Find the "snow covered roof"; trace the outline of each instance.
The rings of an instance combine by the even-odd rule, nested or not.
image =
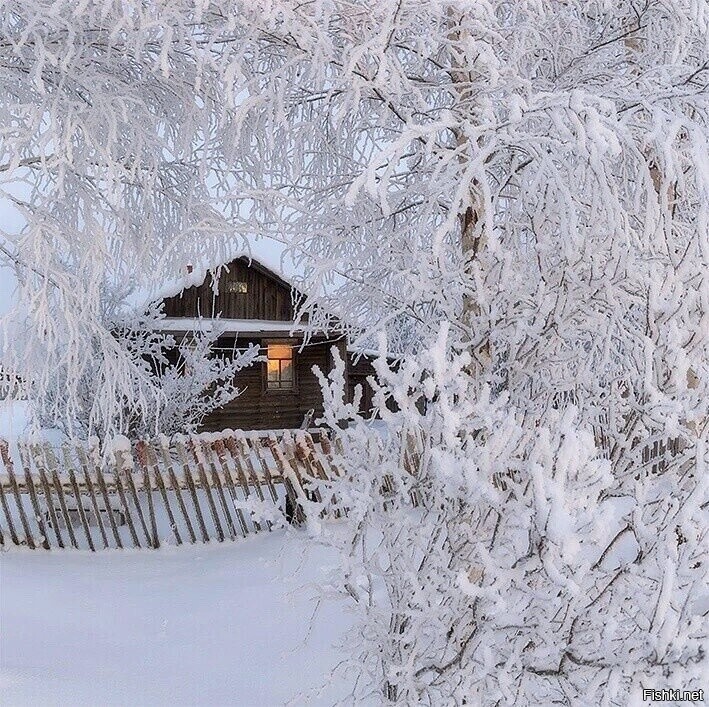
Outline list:
[[[293,288],[293,281],[297,273],[297,268],[286,254],[283,245],[274,241],[265,242],[262,238],[253,248],[228,249],[216,256],[199,261],[186,261],[170,275],[160,278],[160,274],[156,274],[156,280],[149,285],[136,289],[129,298],[131,305],[139,308],[145,306],[149,303],[175,296],[186,289],[203,284],[209,273],[217,271],[240,259],[250,266],[263,271],[286,286]],[[256,250],[258,257],[253,257]]]
[[[250,319],[196,318],[174,318],[170,317],[160,321],[158,326],[161,331],[177,333],[198,332],[208,333],[215,331],[227,334],[282,334],[296,336],[305,334],[305,327],[294,322]]]
[[[339,338],[343,333],[343,327],[337,319],[333,318],[330,323],[314,331],[304,323],[293,321],[257,319],[235,319],[219,316],[215,318],[207,317],[193,317],[167,316],[156,327],[163,331],[175,333],[204,332],[217,332],[225,334],[253,334],[272,336],[307,337],[311,335],[333,337]],[[198,267],[186,268],[182,275],[167,282],[153,292],[147,302],[156,302],[180,295],[186,289],[208,283],[208,274],[222,268],[227,268],[233,263],[240,261],[249,268],[259,272],[285,288],[299,293],[298,289],[293,283],[297,270],[290,259],[282,252],[277,254],[272,251],[264,250],[256,258],[249,252],[239,252],[231,253],[231,257],[216,265],[211,267],[205,263]]]

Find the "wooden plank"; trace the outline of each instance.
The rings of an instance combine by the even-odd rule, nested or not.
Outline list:
[[[143,514],[143,508],[140,504],[140,500],[133,476],[133,461],[132,456],[129,457],[130,461],[124,458],[129,454],[121,450],[115,451],[117,465],[119,469],[123,474],[125,485],[131,495],[140,526],[146,543],[148,547],[154,547],[152,538]]]
[[[217,439],[213,444],[225,478],[225,483],[233,502],[237,518],[243,537],[246,537],[248,533],[248,527],[242,511],[238,506],[238,501],[235,484],[232,477],[227,458],[227,452],[222,439]]]
[[[45,521],[39,505],[38,497],[33,478],[28,450],[24,446],[18,444],[18,449],[24,473],[25,485],[30,496],[31,503],[36,521],[40,532],[42,536],[41,546],[45,549],[50,550],[49,540],[49,536]]]
[[[169,477],[171,488],[175,492],[179,507],[183,515],[190,539],[192,544],[196,543],[196,537],[181,491],[180,485],[178,481],[173,467],[173,463],[169,455],[169,450],[160,442],[156,442],[160,449],[161,456]]]
[[[299,524],[304,521],[305,517],[299,497],[300,482],[297,475],[291,470],[292,460],[287,459],[282,447],[283,443],[272,434],[261,438],[261,445],[264,452],[269,452],[281,479],[286,493],[286,505],[284,509],[287,521],[291,523],[295,522]]]
[[[117,549],[122,549],[123,545],[118,530],[113,513],[107,486],[104,476],[102,467],[95,458],[97,451],[92,449],[91,456],[94,457],[93,462],[96,473],[97,483],[101,493],[107,512],[111,529]],[[128,522],[128,518],[126,515],[126,522]]]
[[[150,531],[152,535],[153,547],[155,548],[159,548],[160,544],[153,498],[153,494],[152,481],[148,464],[143,469],[143,482],[144,490],[147,489],[146,494],[150,526]]]
[[[324,518],[331,512],[335,518],[341,518],[342,514],[335,494],[330,494],[328,502],[324,501],[322,488],[328,489],[331,479],[328,470],[331,466],[328,460],[319,449],[311,434],[306,431],[296,432],[298,445],[309,473],[309,475],[315,479],[326,483],[315,487],[315,499],[323,505],[320,516]]]
[[[327,474],[329,478],[340,477],[341,473],[334,460],[334,450],[341,454],[343,453],[341,438],[336,438],[333,442],[325,430],[321,430],[319,436],[319,451],[327,462]]]
[[[237,444],[235,437],[235,432],[224,440],[225,446],[229,453],[233,461],[237,473],[237,477],[242,488],[246,499],[250,498],[250,493],[249,482],[244,471],[241,461],[242,453]],[[260,532],[261,528],[260,524],[250,516],[255,532]]]
[[[296,458],[302,463],[310,483],[328,479],[322,460],[318,458],[314,443],[311,436],[306,431],[296,431],[294,440],[295,442],[295,452]],[[322,497],[319,488],[315,487],[313,492],[318,501],[322,503]]]
[[[284,486],[292,508],[292,522],[299,524],[304,523],[306,519],[305,512],[300,500],[305,500],[301,484],[296,472],[293,469],[281,446],[273,433],[270,433],[267,438],[269,447],[272,453],[278,469],[284,481]]]
[[[235,437],[243,454],[244,462],[255,487],[256,494],[261,502],[265,502],[265,498],[260,480],[251,459],[251,449],[246,438],[243,433],[238,433]],[[269,531],[272,531],[272,524],[270,520],[266,519],[266,525]]]
[[[312,451],[309,447],[302,431],[297,431],[294,438],[290,433],[284,436],[284,447],[290,455],[291,464],[297,475],[303,492],[307,500],[322,505],[322,496],[316,484],[320,476],[312,457]],[[324,508],[321,508],[320,518],[324,516]]]
[[[75,474],[67,445],[65,443],[62,447],[62,456],[75,498],[77,506],[77,511],[79,515],[81,524],[85,534],[89,548],[93,553],[95,550],[94,544],[92,538],[88,521],[83,504],[79,487],[76,480]]]
[[[41,449],[39,445],[29,445],[30,453],[34,460],[38,473],[40,482],[40,486],[43,492],[51,525],[58,544],[59,548],[64,548],[65,546],[57,516],[55,510],[53,495],[45,471],[46,461],[41,453]]]
[[[296,431],[295,435],[297,447],[300,451],[306,466],[309,470],[310,476],[317,480],[330,480],[326,470],[326,462],[319,454],[312,436],[306,431]]]
[[[153,548],[157,549],[160,545],[152,493],[152,483],[147,456],[147,445],[142,439],[136,443],[136,455],[143,474],[143,490],[147,498],[151,538],[150,543]]]
[[[319,441],[314,440],[308,433],[308,436],[312,444],[313,451],[320,465],[323,479],[331,482],[341,477],[341,473],[334,461],[333,448],[331,441],[326,432],[322,430],[319,435]],[[334,517],[338,519],[347,514],[347,508],[343,507],[338,501],[337,497],[333,494],[331,497],[330,502],[334,511]]]
[[[44,457],[47,462],[50,474],[59,503],[71,544],[73,548],[78,549],[78,544],[74,532],[70,516],[68,510],[62,484],[58,474],[58,464],[53,452],[49,444],[47,442],[42,446]]]
[[[2,506],[11,540],[14,545],[21,545],[17,535],[7,501],[3,487],[3,485],[0,481],[0,505]]]
[[[217,510],[211,490],[211,487],[206,475],[203,461],[200,454],[199,443],[193,436],[188,441],[188,448],[196,464],[200,481],[200,485],[207,499],[208,506],[217,535],[218,542],[223,542],[225,538],[224,533],[218,515]]]
[[[187,455],[185,448],[182,442],[175,440],[175,446],[183,466],[183,472],[188,489],[191,496],[204,544],[209,542],[209,537],[199,503],[193,478],[192,477]]]
[[[123,507],[126,521],[134,547],[140,548],[141,546],[130,511],[129,505],[126,496],[120,477],[122,469],[122,466],[118,459],[113,460],[115,464],[114,475],[115,483],[119,498]]]
[[[76,449],[79,462],[82,468],[85,485],[88,491],[92,506],[103,544],[104,550],[109,547],[108,539],[98,501],[89,470],[89,462],[86,452],[81,444],[77,444]],[[110,505],[107,509],[107,513],[112,516]]]
[[[227,525],[231,541],[236,540],[236,531],[233,520],[229,511],[227,502],[217,468],[213,461],[213,456],[212,447],[209,442],[202,440],[201,447],[202,454],[210,468],[214,486],[217,490],[217,494]]]
[[[304,492],[304,487],[303,478],[301,472],[301,466],[297,457],[296,446],[289,432],[284,432],[279,443],[274,439],[276,443],[273,449],[278,451],[284,458],[288,460],[288,465],[297,480],[299,489]]]
[[[182,540],[178,529],[176,520],[173,514],[170,504],[165,484],[160,471],[157,456],[152,446],[146,446],[146,463],[152,466],[157,486],[161,494],[172,532],[175,537],[177,546],[182,544]],[[155,529],[155,534],[157,537],[157,529]]]
[[[16,504],[25,536],[26,545],[30,548],[35,550],[35,544],[31,529],[25,512],[21,494],[14,473],[14,464],[9,454],[7,442],[3,440],[0,444],[0,455],[5,466],[10,485]]]
[[[254,436],[256,437],[247,438],[247,442],[255,454],[258,460],[272,500],[275,505],[278,505],[278,496],[273,481],[271,473],[266,460],[263,455],[263,449],[269,447],[265,446],[265,441],[262,436]]]

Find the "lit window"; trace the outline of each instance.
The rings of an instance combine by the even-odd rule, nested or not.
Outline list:
[[[294,386],[293,369],[293,352],[291,346],[286,344],[269,344],[267,348],[267,389],[272,390],[277,390],[292,389]]]
[[[240,281],[232,281],[227,284],[227,292],[235,294],[246,294],[248,290],[246,282]]]

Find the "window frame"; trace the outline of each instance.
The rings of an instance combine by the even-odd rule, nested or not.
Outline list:
[[[263,365],[262,387],[264,392],[268,394],[288,394],[297,393],[298,389],[298,381],[296,373],[296,361],[297,359],[296,350],[297,345],[293,339],[267,339],[262,341],[262,345],[265,350],[265,359]],[[270,387],[268,377],[268,365],[269,361],[268,354],[268,347],[274,345],[289,346],[291,353],[292,381],[291,387]],[[277,360],[288,360],[286,359],[274,359]]]

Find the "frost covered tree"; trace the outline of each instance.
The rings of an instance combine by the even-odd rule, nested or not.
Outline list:
[[[209,255],[212,263],[241,243],[238,225],[228,215],[241,212],[237,173],[229,171],[239,121],[234,112],[239,45],[226,41],[235,24],[225,14],[228,3],[209,11],[201,3],[73,0],[9,0],[0,4],[0,207],[24,226],[18,231],[0,225],[0,256],[15,268],[18,284],[17,307],[2,321],[2,359],[5,367],[16,372],[24,383],[15,394],[45,397],[51,395],[53,369],[64,370],[65,398],[71,408],[82,406],[82,373],[94,366],[106,370],[95,393],[105,410],[102,421],[116,421],[127,399],[143,417],[156,410],[161,391],[142,375],[142,359],[130,348],[118,346],[103,316],[102,288],[107,281],[114,287],[150,287],[179,271],[186,262],[200,262]]]
[[[82,369],[77,373],[74,360],[64,355],[61,365],[54,367],[42,395],[32,396],[33,412],[39,427],[58,427],[67,437],[84,439],[107,429],[134,439],[195,432],[208,414],[232,401],[244,391],[237,385],[236,375],[243,368],[253,364],[259,358],[259,346],[252,344],[243,349],[222,350],[218,348],[220,330],[218,322],[206,331],[195,331],[179,338],[162,331],[160,326],[164,316],[160,301],[154,301],[142,306],[130,301],[130,292],[105,285],[101,295],[101,324],[111,335],[110,344],[113,348],[108,356],[94,350],[94,356],[87,356]],[[108,380],[117,370],[110,363],[122,356],[131,361],[134,369],[131,378],[132,388],[118,400],[106,399],[96,393],[107,388],[121,389],[118,384]],[[67,337],[53,343],[59,353],[66,353]],[[70,393],[72,376],[77,377],[76,393]],[[38,361],[29,367],[36,371],[42,368]],[[136,405],[134,401],[143,399],[143,405]],[[18,344],[18,351],[22,353],[22,345]]]
[[[3,190],[28,220],[20,238],[7,234],[7,252],[28,272],[23,287],[37,352],[59,327],[71,333],[77,359],[87,334],[108,341],[96,324],[94,289],[107,268],[124,280],[159,268],[185,251],[195,260],[220,248],[219,234],[263,233],[287,242],[302,265],[312,325],[335,313],[402,357],[397,369],[380,360],[378,401],[389,435],[379,438],[344,401],[337,373],[325,388],[328,421],[349,417],[353,426],[340,435],[336,455],[344,474],[335,489],[350,513],[334,540],[342,550],[346,576],[333,582],[362,612],[351,660],[357,671],[356,693],[404,703],[628,704],[641,686],[692,684],[706,664],[706,579],[707,303],[709,9],[706,0],[607,0],[436,2],[426,0],[142,2],[5,2],[2,17]],[[132,361],[122,358],[112,390],[129,388]],[[66,257],[82,266],[78,280],[66,276]],[[386,412],[386,400],[396,400],[399,412]]]

